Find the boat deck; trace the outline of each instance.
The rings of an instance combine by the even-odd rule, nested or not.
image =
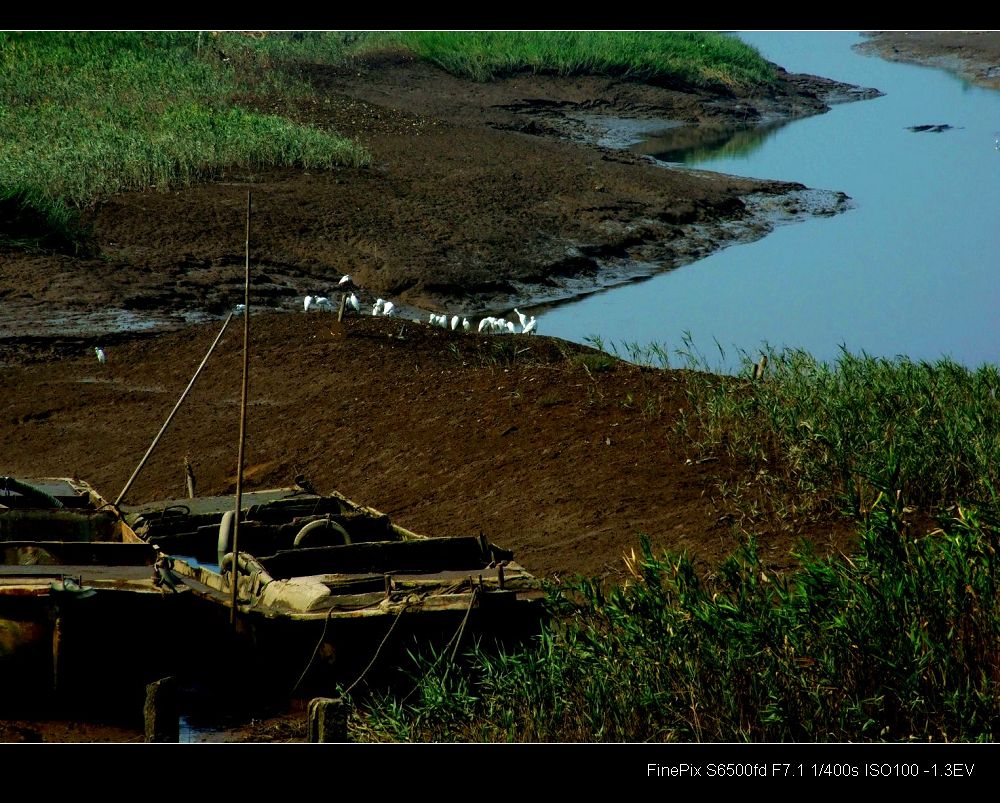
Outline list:
[[[61,564],[59,565],[0,565],[0,586],[19,585],[44,580],[59,580],[66,576],[81,579],[84,585],[95,585],[110,586],[127,584],[131,587],[138,585],[147,585],[152,587],[152,574],[151,567],[147,565],[127,566],[118,565],[106,566],[87,564]]]

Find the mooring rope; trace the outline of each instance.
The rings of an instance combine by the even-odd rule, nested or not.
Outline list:
[[[448,665],[442,680],[446,679],[448,672],[455,661],[462,637],[479,592],[479,588],[473,585],[468,605],[462,620],[457,630],[445,645],[438,657],[420,679],[426,678],[437,666],[451,648],[451,654]],[[375,663],[402,615],[409,608],[409,603],[405,603],[399,611],[368,664],[358,677],[343,691],[341,696],[347,696],[364,678]],[[311,668],[326,637],[328,625],[335,609],[331,607],[325,618],[322,632],[308,663],[290,693],[294,694]],[[406,701],[419,687],[419,683],[403,698],[402,702]]]
[[[214,341],[183,392],[152,442],[138,465],[112,505],[114,509],[118,510],[121,503],[161,438],[169,426],[175,415],[195,383],[208,360],[224,334],[233,316],[232,311],[227,317]]]
[[[434,671],[441,660],[448,652],[449,648],[454,644],[451,657],[447,668],[442,678],[443,683],[455,659],[462,635],[479,591],[478,587],[473,586],[468,606],[457,631],[446,644],[434,662],[423,675],[411,691],[400,701],[405,703],[420,686],[420,683]]]
[[[378,657],[381,651],[402,615],[410,605],[407,602],[400,610],[382,641],[376,651],[372,659],[356,680],[345,689],[342,696],[348,695],[353,688],[362,680],[374,664]]]
[[[348,694],[364,677],[374,664],[388,639],[402,615],[409,608],[409,603],[405,603],[398,613],[371,660],[359,677],[344,691],[343,695]],[[322,632],[308,663],[291,691],[292,696],[294,694],[311,668],[321,647],[325,640],[329,622],[335,609],[331,607],[326,615]]]

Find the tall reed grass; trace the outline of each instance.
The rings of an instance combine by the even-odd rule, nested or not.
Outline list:
[[[899,500],[884,495],[867,520],[858,554],[849,558],[817,558],[804,551],[799,569],[780,577],[762,565],[751,540],[707,581],[701,580],[685,556],[653,555],[647,539],[627,560],[633,579],[623,587],[608,589],[595,581],[581,580],[551,597],[559,616],[531,649],[501,654],[477,648],[468,651],[463,672],[449,671],[431,656],[420,657],[409,697],[388,696],[361,703],[352,717],[353,736],[358,740],[461,741],[993,741],[1000,733],[1000,528],[994,518],[964,507],[936,532],[917,540],[904,536]]]
[[[750,461],[751,467],[787,479],[799,491],[839,498],[853,514],[864,515],[882,488],[901,495],[907,504],[930,510],[945,509],[964,501],[995,508],[1000,475],[1000,370],[990,364],[972,370],[947,359],[930,362],[882,358],[845,352],[833,363],[817,360],[803,350],[768,350],[765,375],[761,381],[735,380],[702,372],[692,373],[687,384],[691,413],[681,426],[688,430],[701,452],[723,451]],[[744,376],[749,374],[754,361],[744,357]]]

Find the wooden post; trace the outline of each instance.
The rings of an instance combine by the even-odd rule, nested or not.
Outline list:
[[[308,705],[308,741],[312,743],[341,742],[347,742],[347,710],[341,698],[313,698]]]
[[[146,686],[146,695],[144,713],[145,742],[179,742],[179,718],[177,702],[176,681],[172,678],[165,678]]]
[[[53,691],[57,694],[61,692],[64,684],[64,664],[65,660],[63,643],[65,636],[65,629],[63,618],[57,615],[54,622],[52,638],[52,685]]]
[[[188,496],[188,498],[194,499],[196,495],[196,482],[192,466],[191,465],[188,456],[184,456],[184,462],[186,485]]]
[[[236,482],[235,516],[232,533],[233,556],[231,606],[231,624],[235,633],[237,625],[239,565],[239,539],[246,431],[247,406],[248,396],[250,317],[250,263],[249,254],[251,203],[251,194],[248,190],[247,195],[245,257],[245,292],[243,369],[237,473]]]
[[[341,323],[345,310],[347,294],[341,293],[340,302],[338,312],[337,321]]]

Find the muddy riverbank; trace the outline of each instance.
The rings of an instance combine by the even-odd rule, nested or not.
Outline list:
[[[510,309],[514,304],[573,295],[657,269],[685,264],[733,241],[761,237],[777,222],[806,212],[800,185],[663,169],[641,156],[595,143],[620,119],[647,120],[653,129],[665,120],[716,125],[744,124],[821,113],[832,103],[872,94],[819,78],[783,74],[774,88],[744,96],[671,88],[597,77],[518,76],[484,85],[462,80],[403,55],[389,54],[336,68],[303,67],[303,75],[320,90],[319,99],[303,100],[294,108],[262,96],[240,98],[244,105],[279,113],[358,137],[374,154],[370,168],[321,171],[272,170],[250,175],[236,171],[213,182],[175,190],[120,194],[85,212],[93,234],[89,255],[7,250],[0,255],[0,338],[15,347],[54,337],[113,337],[115,333],[180,327],[226,311],[241,298],[246,194],[253,191],[252,246],[254,298],[265,306],[294,309],[306,293],[328,294],[343,273],[352,274],[369,303],[379,296],[413,307],[471,314]],[[843,209],[847,200],[834,194],[817,202],[826,215]]]
[[[1000,31],[878,31],[869,33],[870,39],[858,46],[861,51],[874,53],[889,60],[913,63],[942,68],[958,74],[971,82],[994,89],[1000,88]]]

